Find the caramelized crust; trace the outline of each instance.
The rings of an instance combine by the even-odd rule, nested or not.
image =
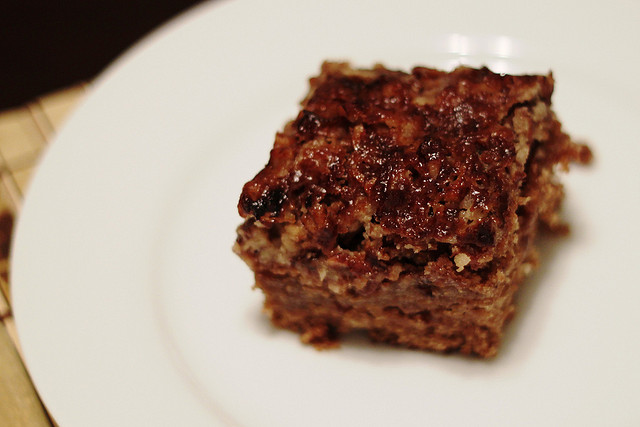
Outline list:
[[[354,70],[348,64],[324,63],[321,75],[310,80],[311,88],[296,119],[278,133],[267,166],[244,186],[238,207],[245,222],[239,229],[235,250],[256,273],[256,285],[266,293],[265,306],[275,324],[301,332],[304,340],[319,345],[332,343],[344,331],[365,328],[373,338],[418,348],[459,351],[487,356],[495,355],[503,326],[514,310],[512,298],[520,281],[536,262],[532,244],[539,224],[556,231],[564,230],[557,213],[563,192],[554,175],[555,164],[566,168],[571,161],[589,161],[590,151],[571,142],[550,110],[553,76],[513,76],[496,74],[486,69],[459,68],[449,73],[417,66],[408,74],[377,66],[372,70]]]

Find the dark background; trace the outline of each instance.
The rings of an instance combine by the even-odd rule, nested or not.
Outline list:
[[[64,0],[60,1],[42,0],[2,0],[0,7],[0,110],[23,104],[40,95],[93,78],[121,53],[147,33],[177,14],[202,0]]]

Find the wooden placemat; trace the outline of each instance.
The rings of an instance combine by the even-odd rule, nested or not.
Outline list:
[[[22,107],[6,111],[0,112],[0,321],[0,426],[22,426],[35,427],[56,425],[41,402],[24,366],[11,309],[11,285],[9,279],[9,252],[12,230],[30,180],[42,153],[71,111],[84,96],[86,89],[85,83],[42,97]]]

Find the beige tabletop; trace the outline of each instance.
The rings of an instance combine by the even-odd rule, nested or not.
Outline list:
[[[42,403],[23,363],[11,307],[11,289],[9,263],[11,233],[30,180],[42,153],[70,113],[84,95],[87,85],[79,85],[39,98],[22,107],[0,112],[0,321],[0,426],[49,426],[56,425]]]

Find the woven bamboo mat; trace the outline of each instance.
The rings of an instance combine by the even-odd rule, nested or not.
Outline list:
[[[43,150],[47,146],[70,112],[85,94],[86,86],[82,84],[40,98],[22,107],[0,113],[0,321],[0,426],[55,426],[56,424],[47,413],[24,367],[11,309],[11,285],[9,279],[9,250],[12,230],[31,177]]]

